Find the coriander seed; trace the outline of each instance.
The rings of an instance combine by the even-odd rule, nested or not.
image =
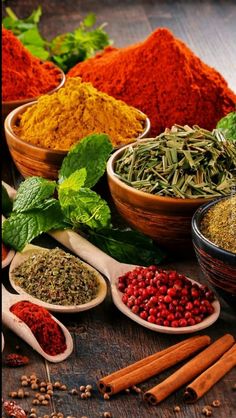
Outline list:
[[[84,392],[86,388],[86,387],[82,385],[83,386],[79,386],[81,387],[79,388],[81,392]]]
[[[32,391],[33,390],[37,390],[39,387],[37,383],[32,383],[31,386]]]
[[[40,395],[38,398],[38,399],[41,403],[44,399],[45,401],[45,396],[44,395]]]
[[[60,389],[64,391],[67,390],[67,386],[64,384],[62,384],[60,388]]]
[[[47,393],[48,394],[44,394],[46,395],[44,396],[46,400],[50,400],[51,398],[51,396]]]
[[[56,381],[53,385],[54,388],[59,389],[61,387],[61,383],[58,381]]]
[[[29,385],[27,380],[22,380],[21,385],[21,386],[25,387]]]
[[[46,388],[44,387],[40,387],[40,389],[39,389],[41,393],[45,393],[46,392]]]
[[[51,396],[53,395],[53,390],[47,390],[47,394]]]
[[[87,396],[85,392],[81,393],[81,399],[87,399]]]
[[[179,406],[175,406],[173,410],[175,411],[173,412],[180,412],[180,410],[181,410]]]
[[[220,400],[217,399],[213,401],[212,404],[213,407],[217,407],[221,406],[221,404]]]
[[[37,410],[35,408],[31,408],[30,411],[32,413],[37,413]]]
[[[91,391],[92,389],[92,385],[86,385],[86,390]]]
[[[46,406],[47,405],[49,404],[49,401],[45,399],[43,400],[42,400],[41,404]]]
[[[74,388],[69,392],[73,395],[78,395],[79,392],[78,391],[76,388]]]
[[[35,405],[39,405],[40,403],[41,402],[37,399],[33,399],[32,404]]]
[[[104,418],[112,418],[112,416],[111,412],[104,412],[103,415]]]
[[[109,400],[110,398],[109,394],[107,393],[105,393],[103,397],[105,401],[106,400]]]
[[[29,378],[25,375],[22,375],[20,379],[22,381],[27,381],[28,379]]]

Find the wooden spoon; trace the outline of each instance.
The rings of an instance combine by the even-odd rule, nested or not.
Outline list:
[[[15,333],[21,338],[27,342],[30,346],[40,354],[47,360],[54,363],[60,362],[64,360],[72,353],[73,349],[73,341],[71,335],[65,326],[53,316],[52,317],[55,322],[57,322],[64,334],[66,343],[66,350],[62,353],[53,356],[46,353],[39,344],[37,340],[34,335],[26,324],[10,311],[11,306],[18,302],[25,301],[35,302],[30,296],[10,294],[2,284],[2,322]]]

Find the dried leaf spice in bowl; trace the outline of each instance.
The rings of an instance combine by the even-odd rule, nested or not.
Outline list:
[[[93,133],[106,133],[110,138],[114,147],[117,147],[132,142],[142,135],[146,124],[146,116],[138,110],[101,92],[96,89],[89,83],[83,83],[80,78],[68,78],[63,88],[51,95],[45,95],[40,98],[37,103],[25,110],[19,117],[18,123],[13,128],[14,132],[21,140],[45,149],[68,151],[70,147],[86,136]]]
[[[128,185],[143,192],[161,196],[186,199],[211,198],[229,194],[234,183],[233,171],[236,167],[236,147],[230,142],[226,141],[221,133],[216,130],[211,132],[196,126],[191,127],[174,125],[171,129],[166,129],[164,133],[153,139],[145,140],[135,144],[135,146],[126,147],[121,157],[116,160],[114,171],[117,176]]]
[[[107,165],[108,183],[115,206],[128,224],[157,241],[162,247],[174,252],[192,251],[191,228],[191,220],[194,213],[199,206],[216,197],[229,194],[234,181],[233,171],[236,167],[236,148],[232,141],[226,141],[220,132],[216,130],[211,132],[196,126],[191,127],[175,125],[157,137],[138,141],[115,152],[110,158]]]

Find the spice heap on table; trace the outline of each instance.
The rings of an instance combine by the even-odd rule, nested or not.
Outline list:
[[[225,80],[217,71],[204,63],[182,42],[174,37],[168,29],[162,28],[156,30],[143,42],[127,47],[119,49],[108,46],[105,51],[86,61],[78,64],[68,72],[68,76],[79,76],[85,81],[90,81],[97,88],[141,110],[150,118],[152,128],[151,135],[157,135],[167,127],[171,127],[174,123],[191,125],[196,124],[207,129],[213,129],[220,118],[235,109],[236,95],[229,89]]]
[[[10,101],[26,99],[38,97],[39,95],[47,93],[57,87],[61,80],[61,72],[55,65],[49,62],[42,62],[31,54],[23,45],[18,38],[14,36],[12,32],[4,28],[2,30],[2,101]]]
[[[42,96],[35,105],[29,107],[19,120],[19,126],[16,126],[15,131],[22,140],[45,148],[68,151],[71,146],[87,135],[94,133],[105,133],[109,135],[114,146],[123,145],[133,141],[143,132],[146,116],[137,110],[113,98],[104,93],[100,92],[89,83],[83,83],[80,78],[69,78],[61,89],[53,94]]]

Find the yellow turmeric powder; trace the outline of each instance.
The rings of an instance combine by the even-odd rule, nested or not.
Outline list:
[[[108,134],[114,147],[116,147],[131,142],[142,133],[146,116],[134,108],[129,106],[123,102],[97,90],[91,83],[85,83],[79,78],[69,78],[61,89],[50,95],[44,95],[39,98],[38,102],[27,109],[20,117],[14,131],[19,135],[22,140],[44,148],[67,151],[70,147],[81,139],[89,134],[96,133],[104,133]]]

